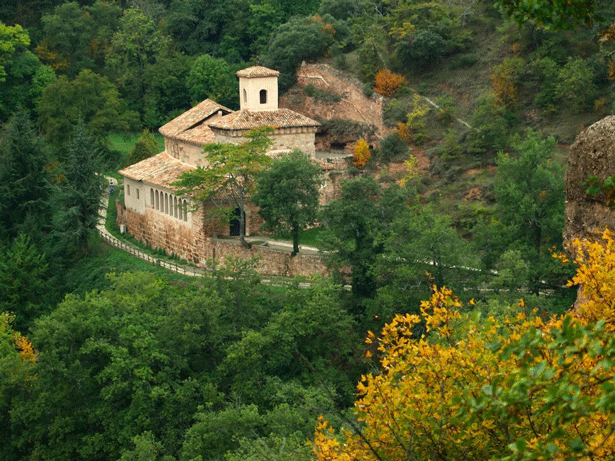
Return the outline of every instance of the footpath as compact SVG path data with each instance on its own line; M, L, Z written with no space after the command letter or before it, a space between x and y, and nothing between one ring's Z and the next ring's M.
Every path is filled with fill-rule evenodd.
M101 237L109 244L151 264L159 266L174 272L189 276L198 277L202 277L208 270L189 265L185 265L181 264L149 254L137 246L120 239L114 236L106 229L105 225L107 217L107 210L111 188L117 187L117 182L115 178L104 176L108 183L104 189L101 198L97 230ZM275 251L282 251L290 253L292 250L292 242L276 240L260 236L245 237L247 242ZM318 248L304 245L300 245L300 254L315 255L319 254Z

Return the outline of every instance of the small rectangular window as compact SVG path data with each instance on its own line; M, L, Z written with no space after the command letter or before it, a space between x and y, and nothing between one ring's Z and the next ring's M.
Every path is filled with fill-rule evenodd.
M136 192L136 198L139 199L140 197L139 190L137 187Z
M128 183L126 189L126 193L129 197L130 193L130 186Z

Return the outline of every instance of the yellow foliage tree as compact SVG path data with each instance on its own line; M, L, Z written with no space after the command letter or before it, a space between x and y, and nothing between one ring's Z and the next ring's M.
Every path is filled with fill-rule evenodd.
M355 143L353 154L353 163L357 168L361 169L365 166L367 162L371 157L371 153L369 147L369 145L365 139L361 138Z
M360 424L350 422L336 433L324 419L319 420L313 452L319 461L384 460L608 460L615 459L615 340L612 333L615 328L615 245L612 233L604 232L601 242L591 243L576 242L579 270L571 283L580 284L589 300L577 312L545 319L533 313L501 318L482 318L477 314L462 314L460 301L447 289L435 289L431 299L422 303L420 315L399 315L384 328L380 339L370 334L366 342L378 348L381 372L364 376L358 386L359 397L353 409ZM427 328L427 336L415 337L412 333L420 322Z
M375 82L374 91L385 97L392 97L398 92L402 85L406 83L405 78L401 75L394 73L387 69L381 69L375 76Z
M514 108L517 104L518 96L518 92L517 83L520 71L523 65L523 61L519 58L507 58L500 64L494 67L491 77L493 91L498 103L506 107Z

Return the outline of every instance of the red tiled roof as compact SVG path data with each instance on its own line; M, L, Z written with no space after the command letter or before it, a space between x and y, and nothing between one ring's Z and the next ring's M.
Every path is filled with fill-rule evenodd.
M212 121L209 124L212 128L221 130L250 129L266 125L278 128L301 127L319 127L319 123L303 115L286 108L269 111L258 111L240 110Z
M177 117L161 127L159 131L163 136L182 140L185 133L190 138L194 138L196 133L188 134L185 132L194 130L206 120L218 112L222 111L227 114L233 111L209 99L206 99L197 105ZM207 134L205 130L202 134ZM207 142L212 142L208 140Z
M248 68L240 70L236 73L237 77L253 78L260 77L278 77L280 72L261 66L253 66Z
M196 168L178 160L170 155L166 151L127 167L119 171L119 174L134 180L146 182L146 183L173 189L170 183L176 181L181 173L193 170Z

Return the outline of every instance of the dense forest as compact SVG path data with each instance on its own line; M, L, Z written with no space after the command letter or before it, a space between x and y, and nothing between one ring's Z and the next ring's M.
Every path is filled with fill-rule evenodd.
M613 459L613 377L613 239L605 233L606 248L587 244L575 267L563 249L565 149L583 127L615 111L613 52L615 10L613 1L419 0L80 0L18 0L0 6L0 460L198 460L503 459ZM257 64L280 70L280 91L293 89L296 68L303 62L324 62L361 80L366 97L378 93L385 97L383 116L392 133L371 145L356 142L353 178L342 183L339 198L317 210L302 226L317 221L317 243L333 275L265 285L255 270L258 260L232 261L199 279L174 275L139 262L102 242L95 231L104 183L102 176L159 151L151 132L207 97L237 109L237 70ZM567 280L588 285L591 302L573 319L565 315L577 293ZM276 163L258 178L259 184L282 182L274 174L304 170ZM144 132L134 148L123 150L112 140ZM391 162L406 162L402 177L388 169ZM430 159L428 169L416 169L418 153ZM472 203L463 199L473 188L481 192ZM264 213L276 206L260 197ZM423 95L437 101L437 108L424 104Z

